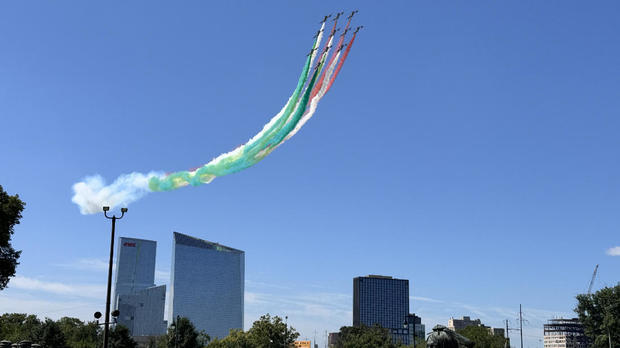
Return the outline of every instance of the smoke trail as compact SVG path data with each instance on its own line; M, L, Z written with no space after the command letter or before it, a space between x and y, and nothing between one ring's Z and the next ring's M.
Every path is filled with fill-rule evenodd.
M99 175L87 177L84 180L73 185L74 194L72 201L78 205L82 214L89 214L101 212L103 206L108 206L112 207L119 206L125 206L141 198L149 192L148 181L153 177L163 176L162 173L153 172L145 174L134 172L135 173L121 175L112 184L105 186L105 180Z
M331 51L336 26L336 22L320 55L318 51L322 40L326 22L323 21L313 43L312 48L305 62L296 87L284 106L262 129L246 143L227 153L223 153L197 169L189 171L180 171L167 174L156 172L145 174L135 172L122 175L109 185L105 185L104 179L98 175L87 177L82 181L74 184L72 201L78 205L82 214L100 213L102 206L125 206L153 191L167 191L190 185L198 185L210 182L217 177L237 172L253 165L260 161L285 141L292 137L314 113L320 100L330 88L344 61L351 47L355 34L342 58L340 58L344 35L339 39L337 52L328 60ZM311 68L316 56L320 57L315 67Z

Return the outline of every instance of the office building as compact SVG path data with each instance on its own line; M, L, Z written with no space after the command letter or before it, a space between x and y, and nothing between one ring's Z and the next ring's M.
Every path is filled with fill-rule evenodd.
M188 318L195 326L198 331L204 331L213 338L221 338L226 337L231 329L243 329L244 301L244 278L245 256L243 251L176 232L173 233L173 247L169 309L170 319L180 316Z
M338 345L340 338L340 333L338 332L333 332L328 334L328 348L334 348Z
M544 324L544 348L585 348L589 347L589 340L585 335L583 326L576 317L572 319L550 319L547 324Z
M480 319L477 319L473 320L468 316L464 316L460 319L450 318L448 324L448 328L454 331L457 331L465 328L471 326L483 326Z
M476 319L472 320L469 316L464 316L460 319L450 318L448 324L448 328L454 331L458 331L463 329L467 327L474 326L483 327L487 329L491 335L499 336L501 337L505 337L505 328L493 328L482 324L480 319Z
M407 321L409 314L409 281L405 279L396 279L388 276L371 275L364 277L358 277L354 278L353 287L353 326L361 326L359 325L371 326L378 324L383 327L390 329L392 336L392 340L396 343L410 344L413 334L410 335L410 329Z
M128 328L132 336L154 336L164 334L167 326L164 320L165 294L166 290L165 285L155 286L154 282L155 272L156 242L142 239L122 237L119 238L116 261L117 268L116 273L113 308L118 309L120 314L118 318L118 323Z

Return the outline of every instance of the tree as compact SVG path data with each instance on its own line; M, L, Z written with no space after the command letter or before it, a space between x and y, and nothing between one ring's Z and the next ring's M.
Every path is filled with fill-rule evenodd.
M91 322L85 323L76 318L64 317L57 321L65 337L67 346L71 348L97 348L100 343L99 334L100 336L100 329L96 322Z
M7 286L9 279L15 275L16 268L21 251L14 250L10 242L12 236L14 232L14 225L18 224L22 216L21 213L24 209L25 203L19 199L19 195L10 196L6 193L0 184L0 290L2 290Z
M185 317L179 317L168 330L166 337L167 348L199 348L203 347L203 341L206 335L202 333L199 333L189 319Z
M340 332L339 340L337 344L337 348L395 348L400 346L393 343L391 337L389 329L384 328L377 324L371 327L363 325L359 326L347 326L341 327Z
M490 332L488 328L481 326L469 326L462 329L458 330L458 333L474 342L476 348L504 348L506 339L501 336L494 335Z
M577 313L580 321L583 324L585 333L591 340L594 348L605 348L610 346L610 340L612 348L620 345L620 284L614 287L606 287L593 294L581 294L576 296L578 303L575 312Z
M19 313L4 313L0 318L0 339L8 340L14 342L18 342L24 340L28 340L32 342L37 342L40 334L42 322L34 315L30 315Z
M109 346L113 348L136 348L137 344L131 337L129 331L125 326L121 325L117 325L113 330L110 330Z
M271 317L269 314L265 314L253 323L252 327L248 330L247 335L248 343L253 347L267 348L288 347L293 344L295 340L299 337L299 333L294 328L290 327L278 316Z
M257 347L251 344L246 333L241 330L236 330L232 329L234 330L230 330L230 334L226 337L222 339L215 339L209 343L208 348L252 348Z
M41 327L40 336L36 342L38 342L45 348L66 348L66 340L64 335L61 329L59 324L52 319L46 318Z

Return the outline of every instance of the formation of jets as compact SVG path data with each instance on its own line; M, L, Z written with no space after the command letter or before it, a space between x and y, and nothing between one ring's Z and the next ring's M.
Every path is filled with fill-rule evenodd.
M347 18L349 21L357 13L360 11L354 9ZM328 14L330 15L325 15L323 19L319 24L324 24L333 14ZM334 17L333 21L339 20L337 19L344 14L344 10L343 12L338 12ZM323 29L319 29L312 38L317 38L323 31ZM347 27L340 36L344 36L351 29ZM348 44L344 44L338 47L337 53L338 52L343 49ZM359 32L360 29L364 28L364 26L357 26L354 32L355 33ZM312 55L317 48L312 48L307 55L308 56ZM329 50L332 46L327 46L323 51ZM337 28L334 32L334 34L341 29Z

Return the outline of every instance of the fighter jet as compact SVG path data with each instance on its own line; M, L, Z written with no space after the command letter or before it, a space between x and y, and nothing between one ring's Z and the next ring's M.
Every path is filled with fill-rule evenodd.
M321 24L325 23L330 16L331 18L331 14L327 15L326 15L322 21L319 23Z
M355 31L354 33L356 33L365 26L358 26Z
M347 46L347 43L346 43L342 45L338 48L337 52L339 52Z
M346 28L341 35L341 36L345 36L346 34L350 29L351 28Z
M319 35L323 30L321 29L317 31L317 32L313 37L313 38L317 38Z
M353 10L355 11L352 11L350 15L349 14L348 19L351 19L355 14L359 12L358 10Z
M344 11L342 12L337 13L334 19L333 20L333 21L337 21L340 16L344 14Z

